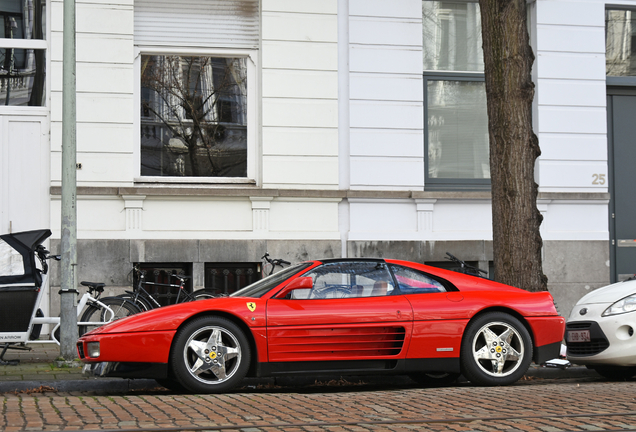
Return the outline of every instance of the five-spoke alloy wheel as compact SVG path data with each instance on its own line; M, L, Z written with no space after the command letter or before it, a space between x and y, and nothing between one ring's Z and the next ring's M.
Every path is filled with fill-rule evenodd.
M220 317L206 316L195 319L178 331L171 353L171 363L176 380L188 390L198 393L215 393L227 391L237 385L244 377L248 370L250 362L250 346L244 334L238 326L229 320Z
M485 385L507 385L515 382L525 374L531 362L533 349L532 342L529 332L519 320L509 314L501 312L490 312L478 317L468 325L462 342L461 357L462 372L467 379L476 384Z

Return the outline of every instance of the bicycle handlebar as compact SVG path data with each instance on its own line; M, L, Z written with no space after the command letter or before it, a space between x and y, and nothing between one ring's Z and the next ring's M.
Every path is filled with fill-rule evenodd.
M462 260L459 259L450 253L446 251L447 259L456 263L460 265L461 271L463 273L478 276L482 274L486 275L487 272L474 266L468 264Z

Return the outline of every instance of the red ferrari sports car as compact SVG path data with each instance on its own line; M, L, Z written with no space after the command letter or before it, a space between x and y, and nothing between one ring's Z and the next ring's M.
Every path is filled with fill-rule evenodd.
M200 393L224 392L238 385L245 376L393 374L408 375L420 383L452 383L462 374L473 383L480 385L505 385L513 383L523 376L532 361L539 364L559 356L566 320L558 314L549 292L532 293L478 277L410 262L384 259L329 259L299 263L265 278L229 296L178 304L130 316L100 327L82 336L77 345L86 375L143 378L153 378L168 388Z

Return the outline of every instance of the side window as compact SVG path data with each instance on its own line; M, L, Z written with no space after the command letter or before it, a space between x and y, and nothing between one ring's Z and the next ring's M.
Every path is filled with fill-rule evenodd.
M395 288L386 264L382 262L366 261L348 261L346 262L328 263L311 270L303 276L313 277L313 288L309 290L297 290L293 292L292 298L299 299L353 298L362 297L371 297L391 295Z
M395 276L401 293L406 294L432 293L439 292L445 292L446 288L439 282L424 273L420 272L405 267L393 265L391 269Z

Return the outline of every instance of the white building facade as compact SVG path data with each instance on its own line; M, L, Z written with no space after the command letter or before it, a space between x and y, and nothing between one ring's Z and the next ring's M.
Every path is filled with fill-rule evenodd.
M113 290L130 285L131 266L138 262L155 269L175 268L193 275L192 287L230 291L257 272L263 254L292 261L328 257L391 257L443 265L446 251L487 269L493 258L487 126L478 5L474 2L413 0L108 0L77 1L77 188L79 280L105 281ZM636 272L630 260L635 234L630 232L629 174L631 122L636 113L636 66L631 67L632 14L636 1L529 0L529 30L536 59L532 78L536 85L534 125L542 153L536 167L544 246L544 269L562 314L567 314L576 300L590 290ZM51 250L59 248L62 127L62 0L4 0L5 38L0 40L5 56L0 98L8 102L0 108L0 232L52 228ZM9 67L20 51L30 97L8 96L19 74ZM12 17L44 30L17 39L9 30Z

